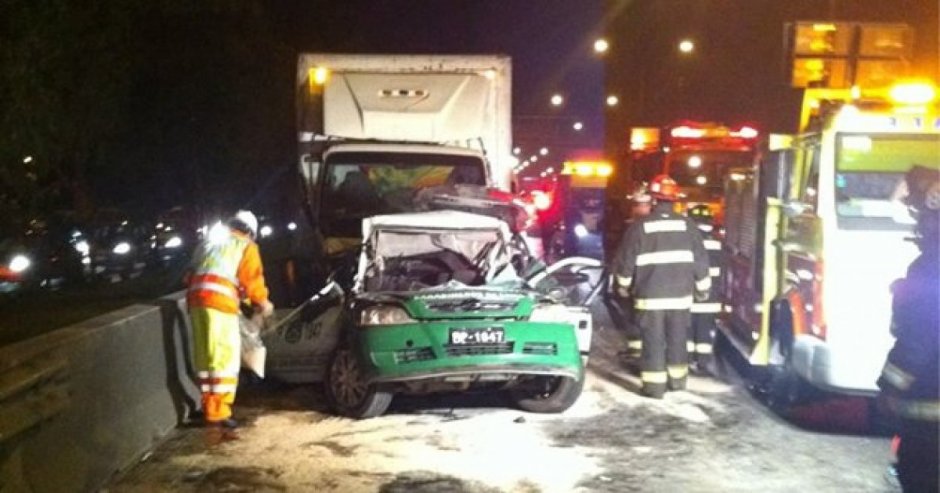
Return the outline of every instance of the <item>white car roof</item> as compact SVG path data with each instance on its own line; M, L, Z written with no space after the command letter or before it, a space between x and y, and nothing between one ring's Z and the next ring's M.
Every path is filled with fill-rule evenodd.
M450 230L461 229L497 229L502 231L507 238L509 234L508 227L503 221L493 217L459 211L446 210L374 216L363 220L363 238L369 238L373 230L379 228L395 228L446 229Z

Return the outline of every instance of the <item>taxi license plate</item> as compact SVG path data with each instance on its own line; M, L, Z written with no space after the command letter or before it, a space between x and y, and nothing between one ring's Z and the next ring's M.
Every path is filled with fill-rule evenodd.
M500 328L485 328L475 329L450 329L450 344L457 345L497 344L504 342L504 329Z

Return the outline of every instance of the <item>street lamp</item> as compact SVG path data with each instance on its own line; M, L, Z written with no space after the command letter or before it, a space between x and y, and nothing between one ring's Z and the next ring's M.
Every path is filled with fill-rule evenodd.
M578 121L573 124L573 129L576 131L581 131L583 128L584 127L582 122Z
M619 104L619 97L615 95L609 95L606 99L606 104L611 107L613 107Z
M679 42L678 48L681 53L686 54L691 54L694 50L695 46L693 40L685 39Z
M564 99L562 95L555 93L551 98L551 104L554 106L560 106L564 103Z
M595 41L593 46L595 53L601 54L606 53L609 49L609 44L607 40L602 38L600 38Z
M549 151L548 148L544 147L542 147L539 152L540 154L540 155L544 156L548 155Z

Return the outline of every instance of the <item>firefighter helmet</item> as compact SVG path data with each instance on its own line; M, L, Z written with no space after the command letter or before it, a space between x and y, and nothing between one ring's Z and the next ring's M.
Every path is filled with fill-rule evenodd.
M678 186L674 179L665 174L660 174L653 178L650 184L649 189L652 197L658 200L669 201L674 201L678 199Z
M259 223L257 217L252 212L245 210L239 210L231 219L229 222L229 226L235 229L241 230L249 234L253 237L257 237Z

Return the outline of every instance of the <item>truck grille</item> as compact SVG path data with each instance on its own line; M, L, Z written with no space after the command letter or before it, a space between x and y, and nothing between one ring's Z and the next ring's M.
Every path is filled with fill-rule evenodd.
M557 346L555 343L537 342L529 342L524 344L523 351L524 354L541 355L550 355L552 356L557 355Z
M430 360L435 358L433 351L430 347L422 347L418 348L412 348L395 351L395 359L397 363L411 363Z
M514 342L503 342L505 343L491 344L469 345L449 345L444 347L448 356L472 356L485 355L508 354L513 352Z

